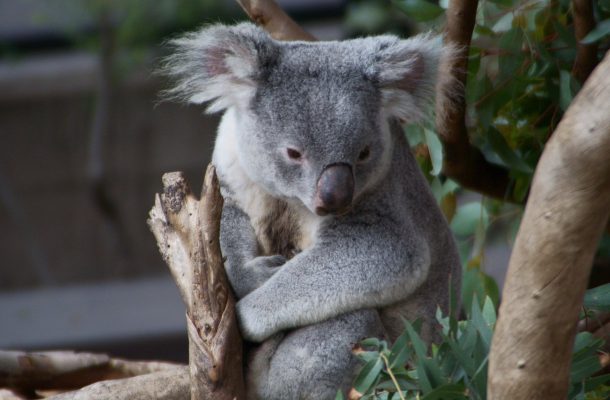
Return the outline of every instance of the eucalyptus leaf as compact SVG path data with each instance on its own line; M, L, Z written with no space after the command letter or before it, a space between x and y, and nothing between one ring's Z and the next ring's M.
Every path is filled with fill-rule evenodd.
M570 85L571 78L571 74L565 70L560 70L560 94L559 103L562 110L566 111L573 99L573 97Z
M487 139L492 148L508 168L528 174L533 174L533 169L516 154L514 150L510 148L503 135L494 127L491 125L487 132Z
M490 0L491 2L499 5L505 7L511 7L513 4L515 0Z
M581 41L582 44L590 44L595 42L599 40L610 33L610 19L608 19L599 22L594 29L589 32Z
M410 357L409 347L407 346L409 338L408 333L405 331L397 338L392 347L390 355L388 359L391 368L398 366L405 366Z
M463 384L446 384L436 388L421 398L421 400L459 400L470 399L467 395L466 389Z
M451 227L454 233L459 236L466 236L474 234L478 224L481 225L485 228L489 225L489 216L486 209L483 206L481 202L470 202L458 208L456 213L451 222Z
M585 391L591 391L596 389L601 385L610 385L610 374L604 374L606 375L597 376L589 379L585 382L584 387Z
M362 368L354 382L354 387L357 391L361 393L365 393L371 388L378 378L383 366L383 362L381 358L377 358L366 363Z
M428 129L424 129L426 144L428 148L433 168L430 172L433 176L439 175L442 169L443 163L443 150L442 145L439 138L435 133Z
M586 291L583 304L586 307L604 311L610 311L610 283L604 285L593 288Z
M600 363L599 358L596 354L572 364L570 374L570 379L574 382L578 382L590 376L599 371L602 367Z
M422 22L432 20L444 13L444 10L436 4L425 0L392 0L393 4L407 15L417 21Z
M513 20L515 15L512 11L508 11L496 22L492 28L493 32L499 33L508 31L512 28Z

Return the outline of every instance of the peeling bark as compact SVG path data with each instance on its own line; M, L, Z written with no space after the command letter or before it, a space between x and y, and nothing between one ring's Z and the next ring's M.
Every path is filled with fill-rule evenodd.
M494 399L559 399L567 397L571 353L579 314L596 248L607 222L610 211L610 136L610 52L592 74L567 111L552 137L547 144L536 170L530 195L512 253L490 355L488 397Z
M235 315L235 301L225 274L219 241L220 220L223 202L214 168L210 165L206 170L200 201L192 194L184 177L180 171L163 175L163 194L156 196L154 206L150 212L149 225L158 243L159 249L177 284L187 309L187 323L189 342L189 361L192 399L234 400L244 398L245 391L242 367L242 342Z

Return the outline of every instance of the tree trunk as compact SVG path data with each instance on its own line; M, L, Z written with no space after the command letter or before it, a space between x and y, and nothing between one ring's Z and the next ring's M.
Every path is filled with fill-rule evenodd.
M536 170L529 198L511 257L496 329L493 339L490 357L488 395L489 399L561 399L567 397L571 354L577 326L577 321L596 248L607 221L610 210L610 53L595 70L569 108L546 147Z

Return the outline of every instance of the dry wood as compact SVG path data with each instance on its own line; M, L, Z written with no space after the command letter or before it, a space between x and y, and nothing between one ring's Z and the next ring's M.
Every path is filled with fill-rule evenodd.
M13 388L19 391L32 392L38 390L71 390L103 380L125 378L178 368L178 364L163 362L140 362L115 359L103 354L81 353L68 351L30 352L12 351L0 351L0 387Z
M151 229L157 240L159 249L179 288L187 309L187 324L189 340L189 357L192 399L230 400L243 398L245 393L242 366L242 343L235 316L235 301L225 275L219 241L220 220L223 202L214 168L210 165L206 171L200 201L192 194L182 173L178 172L165 174L163 178L163 195L157 195L148 222Z
M584 83L597 64L597 44L594 43L586 45L579 42L595 27L595 19L593 13L592 0L573 0L572 3L575 36L577 41L577 52L572 70L573 75L580 83Z
M237 1L252 21L267 30L272 37L277 40L298 40L313 41L317 39L302 28L281 9L275 1L271 0L237 0Z
M577 321L596 247L608 219L610 199L610 74L610 53L592 74L581 91L570 106L547 145L536 170L529 198L511 257L496 329L493 339L490 357L488 397L492 399L561 399L567 396L571 351L577 327Z
M188 367L182 366L176 368L160 371L125 379L120 379L98 382L73 392L68 392L49 397L47 399L60 400L147 400L151 399L164 400L185 400L189 398L190 392L190 383L188 371Z

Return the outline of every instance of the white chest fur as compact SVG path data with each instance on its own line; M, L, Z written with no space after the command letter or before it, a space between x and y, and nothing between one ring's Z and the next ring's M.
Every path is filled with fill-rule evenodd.
M263 251L264 255L295 251L301 251L310 247L314 244L319 226L322 218L313 214L302 205L289 203L271 196L259 185L248 177L239 161L236 150L238 145L236 131L238 127L235 109L230 108L224 115L219 128L213 155L213 162L217 170L222 183L229 188L232 194L232 199L249 217ZM285 250L289 246L293 250Z

